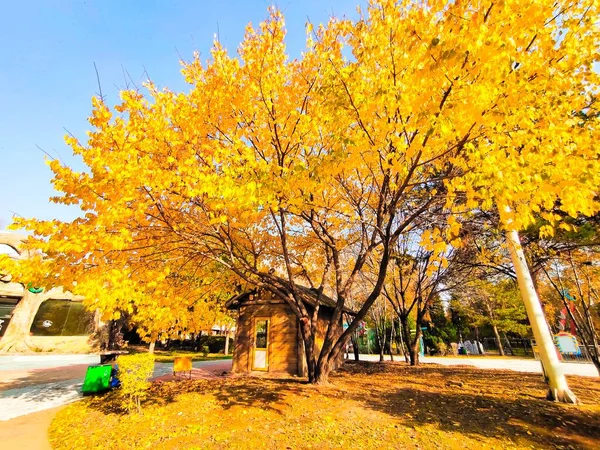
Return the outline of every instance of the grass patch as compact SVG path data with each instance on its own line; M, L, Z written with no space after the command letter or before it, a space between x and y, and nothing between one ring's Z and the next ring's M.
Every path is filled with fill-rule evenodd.
M183 356L187 357L191 357L193 361L204 361L221 360L225 360L232 359L232 355L214 354L210 353L205 356L204 354L200 353L180 351L175 352L165 352L165 354L161 354L164 352L155 352L155 361L163 363L169 363L174 361L175 357L179 357Z
M484 370L463 366L447 367L430 364L414 368L402 363L347 363L342 370L332 376L330 386L311 386L298 379L237 378L154 383L141 415L123 413L115 395L85 399L69 406L58 413L50 428L50 440L55 450L87 448L122 449L243 449L254 448L277 449L336 449L340 448L397 449L566 448L597 448L600 441L600 383L595 378L569 377L571 387L585 404L569 405L548 402L544 399L545 387L540 375L496 370Z
M211 353L205 354L201 352L197 352L181 350L155 350L154 354L156 362L165 363L172 363L176 357L191 357L193 361L202 361L225 360L232 359L232 355L225 355L221 353ZM126 349L130 354L142 353L147 353L147 347L137 346L133 346Z

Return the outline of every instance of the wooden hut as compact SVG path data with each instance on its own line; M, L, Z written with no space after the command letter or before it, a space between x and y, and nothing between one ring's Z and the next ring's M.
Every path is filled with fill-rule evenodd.
M232 369L234 373L249 373L256 372L285 373L293 375L306 376L306 361L303 341L300 333L299 320L287 303L265 290L254 290L234 297L226 303L227 308L238 311L236 335L233 356L233 365ZM335 307L335 301L326 296L320 296L316 345L320 349L332 314ZM313 312L318 297L315 290L298 286L307 309ZM342 319L335 330L340 335L343 329ZM354 314L350 310L345 309L346 313ZM340 355L340 364L344 355Z

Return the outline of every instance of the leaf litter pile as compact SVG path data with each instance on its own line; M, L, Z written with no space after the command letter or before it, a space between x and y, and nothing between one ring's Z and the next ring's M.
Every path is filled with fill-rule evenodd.
M600 449L600 382L597 378L569 377L570 386L584 404L568 405L549 402L544 399L545 387L541 375L494 370L483 370L464 366L444 367L430 364L412 368L402 363L346 363L344 368L331 376L329 385L313 386L295 378L235 378L154 383L141 414L127 414L120 409L120 402L115 394L85 399L60 411L51 425L50 440L54 449L240 449L327 449L350 448L373 449L504 449L517 448Z

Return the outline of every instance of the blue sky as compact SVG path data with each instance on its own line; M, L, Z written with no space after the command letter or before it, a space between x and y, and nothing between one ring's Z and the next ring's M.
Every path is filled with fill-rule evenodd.
M175 90L188 90L180 74L179 55L189 60L196 49L206 56L212 44L214 34L218 31L221 40L232 53L236 50L248 21L257 24L265 18L272 1L251 0L14 0L3 3L0 23L0 231L11 223L13 215L51 219L71 220L77 216L77 208L51 204L48 200L54 193L50 182L51 173L45 162L45 156L38 146L50 154L60 156L68 165L84 169L62 140L66 129L83 140L89 126L86 120L91 110L91 98L98 90L94 62L98 69L104 96L111 105L117 102L119 89L125 88L124 69L137 84L147 79L145 71L157 85ZM292 57L299 56L305 41L304 27L308 17L314 23L326 22L330 16L355 15L357 0L285 0L275 3L284 11L288 32L288 49Z

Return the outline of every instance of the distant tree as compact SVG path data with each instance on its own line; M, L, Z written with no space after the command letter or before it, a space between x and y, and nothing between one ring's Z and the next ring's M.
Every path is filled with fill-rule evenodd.
M429 250L427 239L432 238L431 230L426 228L419 230L415 227L412 232L408 233L399 240L395 247L387 281L383 290L383 295L391 304L400 322L403 340L407 347L411 365L418 365L419 342L422 335L421 328L430 311L442 292L450 291L455 286L461 284L465 275L465 266L458 264L460 250L445 245ZM413 333L409 325L410 316L414 319L415 328Z
M458 341L458 329L452 321L450 307L446 308L440 297L435 298L429 311L429 319L427 322L427 329L424 333L424 338L425 344L433 348L440 353L445 353L448 349L451 343Z
M381 362L383 362L385 350L389 347L391 356L391 349L394 330L393 322L394 316L394 311L384 297L380 297L373 305L369 311L368 316L375 332Z
M463 304L460 296L461 292L457 288L457 293L452 292L448 307L449 317L452 324L455 328L457 333L455 342L460 342L467 333L469 333L473 326L474 319L471 311L468 305Z
M492 329L500 355L504 355L505 351L500 334L509 332L524 336L531 332L527 323L527 315L517 287L513 279L501 279L496 281L484 280L472 281L456 296L469 311L472 319L472 325L477 327L488 326Z
M584 345L600 376L600 251L582 248L557 255L544 269L548 281L554 289L564 308L562 308L566 316L563 323L570 321L574 323L578 336Z

